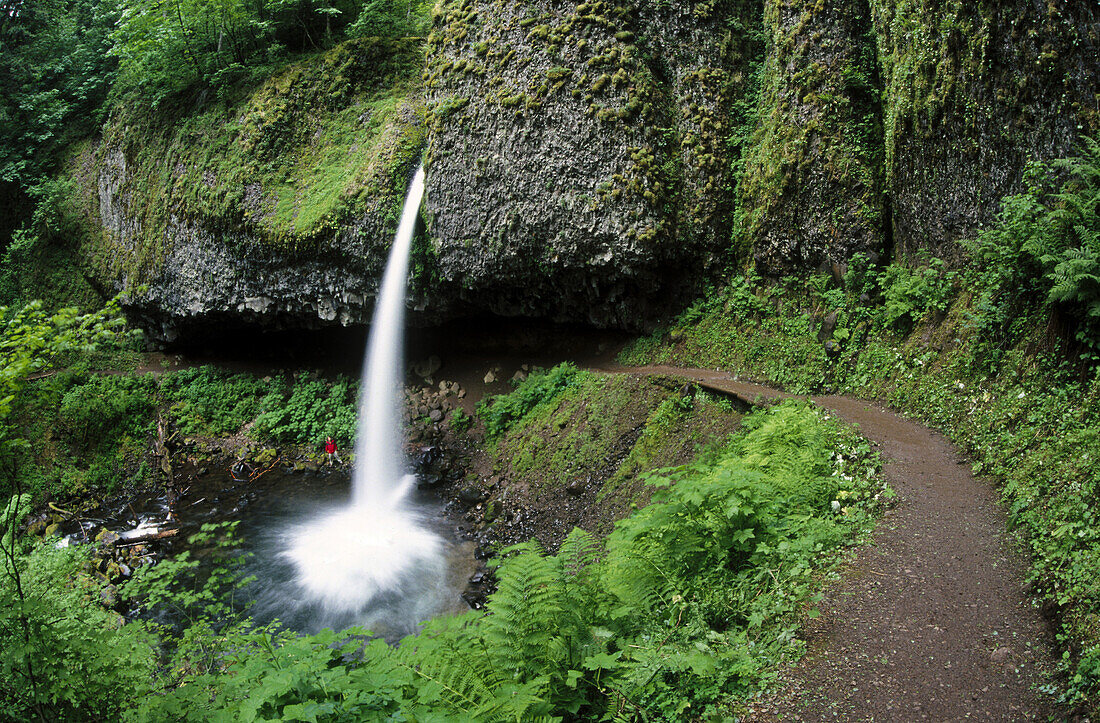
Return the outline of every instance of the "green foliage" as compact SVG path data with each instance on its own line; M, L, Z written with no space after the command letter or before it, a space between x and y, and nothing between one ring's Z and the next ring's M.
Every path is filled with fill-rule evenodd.
M1028 186L1025 193L1005 198L995 224L966 246L978 264L974 276L983 288L980 304L986 335L992 340L985 351L993 362L1020 337L1020 328L1011 328L1015 319L1034 309L1036 303L1067 312L1075 328L1076 341L1087 349L1093 361L1100 359L1100 142L1084 137L1081 155L1045 166L1033 163L1027 174ZM1052 173L1058 169L1065 180L1056 192Z
M744 438L709 462L667 471L653 482L661 489L659 501L620 524L604 544L576 529L552 557L531 542L506 550L496 564L499 584L483 615L474 612L433 621L393 649L357 630L298 637L273 630L207 632L197 638L218 644L218 665L206 664L176 680L165 695L146 697L135 720L276 718L327 721L353 719L426 720L675 720L687 714L730 715L732 699L759 688L766 671L797 647L792 631L798 615L817 589L813 575L836 546L865 527L873 502L875 461L868 448L806 403L789 403L758 414ZM826 476L864 493L849 515L823 510L822 499L809 500L792 490L823 487L813 482ZM176 572L166 567L159 580L172 580Z
M56 549L49 539L33 546L14 538L14 529L29 506L29 496L12 497L0 517L4 538L1 544L4 559L0 564L0 717L9 720L99 721L117 718L132 701L149 694L155 661L154 641L140 625L124 625L120 616L104 608L99 598L105 584L90 576L89 548Z
M252 69L261 68L283 57L289 51L327 47L346 37L365 36L397 37L422 31L426 17L424 3L411 0L225 0L176 0L170 5L135 0L120 0L120 19L111 35L111 55L119 60L118 94L138 93L143 100L155 106L169 96L194 86L218 91L250 77Z
M162 393L171 403L170 411L180 430L187 435L214 436L236 432L246 423L253 420L260 411L261 402L268 389L268 384L263 379L248 375L228 373L209 366L205 366L173 373L165 378L162 385Z
M87 350L95 344L114 338L122 321L115 303L96 313L80 316L75 309L63 309L52 314L45 312L38 301L17 310L0 307L0 457L3 474L0 478L0 492L7 494L18 493L26 478L24 474L27 461L41 444L40 438L49 432L39 426L40 433L29 437L22 419L28 412L41 406L52 407L40 386L29 382L29 377L46 369L61 355L77 350Z
M907 333L930 312L944 313L957 292L956 285L958 274L948 268L941 259L933 258L922 268L913 268L900 264L894 264L886 268L880 281L884 303L883 313L887 325L903 333Z
M0 77L4 78L5 93L0 94L0 188L4 195L24 193L42 180L63 144L92 131L101 118L99 108L114 77L114 63L107 53L109 45L108 34L117 17L113 2L101 0L25 0L21 2L5 2L0 10ZM0 206L0 239L8 229L18 228L20 211ZM17 218L6 217L13 211Z
M357 18L346 30L349 37L371 36L396 37L425 34L430 26L430 11L432 3L421 0L365 0Z
M449 422L451 427L457 432L463 432L469 429L473 423L473 419L460 407L452 412Z
M540 372L533 372L509 394L490 396L478 404L477 413L485 421L487 435L492 438L500 435L535 408L552 400L560 393L571 386L581 374L572 363L565 362L547 370Z
M73 386L62 396L59 418L59 428L71 441L73 451L79 455L89 454L104 443L111 446L117 443L119 434L140 435L147 431L154 407L153 386L148 379L125 377L97 377Z
M257 418L253 433L260 438L267 437L283 442L316 443L331 436L343 445L348 445L355 439L357 428L357 412L358 384L345 378L331 384L321 380L310 380L306 373L301 373L289 391L283 386L276 387L263 401L264 412Z

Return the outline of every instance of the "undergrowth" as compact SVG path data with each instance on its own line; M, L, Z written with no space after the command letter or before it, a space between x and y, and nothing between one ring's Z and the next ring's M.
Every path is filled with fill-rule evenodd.
M487 435L491 438L497 437L539 405L547 403L567 388L584 379L587 373L581 373L572 363L564 363L547 370L535 371L522 381L512 393L488 397L479 403L477 410L478 414L485 422Z
M620 360L629 363L660 363L720 369L795 392L840 392L884 401L942 431L974 458L974 471L996 478L1013 525L1020 527L1034 556L1030 581L1036 593L1057 610L1068 683L1064 702L1096 710L1100 685L1100 466L1100 374L1093 364L1092 344L1067 344L1059 330L1068 326L1076 338L1093 328L1089 319L1074 327L1065 307L1039 297L1023 298L1018 279L988 269L952 271L938 264L915 268L898 265L879 270L857 259L848 270L845 287L832 287L826 278L769 284L741 277L689 309L670 329L639 340L625 350ZM828 332L829 317L835 318L835 330Z
M162 421L179 439L221 437L247 430L256 441L284 444L317 445L329 435L347 447L355 438L358 382L344 378L331 381L312 378L304 373L294 377L268 377L231 373L210 366L158 374L133 374L138 361L127 347L63 356L59 361L60 369L31 382L32 393L22 396L14 409L15 421L31 445L7 453L20 487L37 497L78 498L87 504L155 481L156 463L149 455L150 441Z
M613 524L649 501L654 489L643 482L646 475L656 469L685 463L716 447L723 447L739 426L743 412L728 399L685 384L682 380L663 376L577 372L563 390L538 379L494 400L490 410L508 409L521 416L510 418L508 429L488 439L483 451L484 465L500 482L491 504L493 517L502 516L504 524L495 530L509 529L516 520L515 513L523 509L562 510L553 524L536 525L533 533L548 550L554 551L574 524L601 537L609 532ZM574 367L555 367L545 377L563 379Z
M656 472L648 481L657 490L652 504L619 523L605 542L575 530L554 556L530 542L507 549L495 563L499 585L485 610L435 620L393 648L357 629L301 637L270 627L245 632L236 627L203 631L220 652L207 665L171 666L170 676L159 681L161 695L147 696L128 714L131 720L285 719L490 720L710 720L730 716L743 698L773 678L777 664L802 650L794 631L803 615L815 615L812 605L838 549L868 529L884 491L877 477L877 458L862 439L807 402L789 402L747 417L743 434L708 459Z

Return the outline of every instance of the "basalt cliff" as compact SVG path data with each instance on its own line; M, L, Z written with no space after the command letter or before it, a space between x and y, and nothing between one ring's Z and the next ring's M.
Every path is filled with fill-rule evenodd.
M765 0L662 1L442 0L427 38L353 40L291 64L242 92L115 113L97 138L72 149L67 166L82 227L81 259L103 288L125 292L126 309L158 339L169 342L215 328L305 328L366 323L410 175L421 161L427 166L428 187L413 259L412 320L423 323L480 313L574 321L603 327L644 328L734 269L750 268L770 277L811 269L838 272L855 253L962 258L960 244L995 217L1002 197L1023 189L1028 163L1071 155L1084 135L1100 131L1100 10L1095 3L1052 0Z

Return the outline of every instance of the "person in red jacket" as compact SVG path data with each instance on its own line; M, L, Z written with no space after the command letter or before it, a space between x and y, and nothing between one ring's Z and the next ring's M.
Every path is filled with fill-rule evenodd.
M335 458L336 464L343 464L338 454L336 442L332 437L327 437L325 445L325 450L327 457L326 465L331 465Z

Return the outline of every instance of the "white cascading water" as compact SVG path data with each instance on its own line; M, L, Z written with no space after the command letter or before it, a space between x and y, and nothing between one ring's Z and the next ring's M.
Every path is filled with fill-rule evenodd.
M362 376L356 453L350 506L291 529L285 557L293 562L300 594L329 612L352 613L364 609L374 598L405 585L411 575L439 575L442 567L442 540L424 527L405 503L415 478L405 470L399 399L402 375L405 296L411 240L424 190L424 169L419 168L411 185L377 299Z

